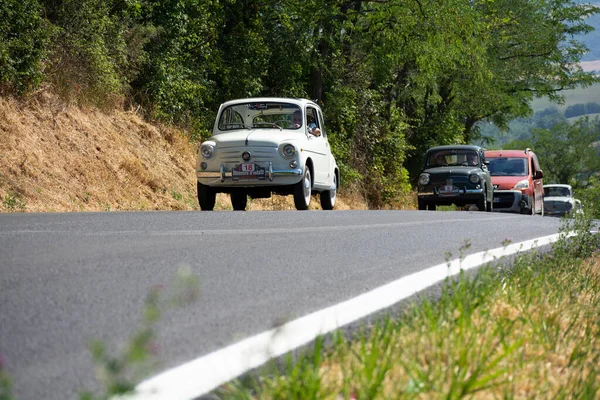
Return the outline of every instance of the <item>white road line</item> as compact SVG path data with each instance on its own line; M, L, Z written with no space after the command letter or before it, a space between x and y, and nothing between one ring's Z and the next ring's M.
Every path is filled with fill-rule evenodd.
M554 234L466 256L463 260L457 259L437 265L402 278L351 299L287 323L278 328L251 337L167 371L140 383L134 394L120 397L118 399L139 400L189 400L208 393L223 384L232 380L246 372L262 365L272 358L282 355L312 341L320 335L328 333L395 304L458 273L462 270L468 270L501 258L556 242L561 234Z

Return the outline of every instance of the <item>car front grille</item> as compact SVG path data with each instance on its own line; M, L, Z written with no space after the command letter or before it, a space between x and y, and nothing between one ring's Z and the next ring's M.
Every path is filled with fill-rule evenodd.
M544 206L545 210L549 212L555 212L553 211L564 212L569 211L571 208L569 203L563 202L545 201Z
M430 184L431 184L437 187L442 186L448 184L447 181L452 181L452 185L456 186L461 187L465 186L469 184L469 181L467 176L454 176L440 177L436 176L434 179L432 176L432 180Z
M494 207L497 208L510 208L514 204L515 198L515 194L511 192L503 193L495 192L494 195ZM495 200L498 199L500 200Z
M266 148L254 149L250 150L246 147L240 147L238 148L231 148L220 150L220 158L223 163L240 163L245 161L242 158L242 154L247 151L250 151L251 155L251 159L247 162L263 162L272 161L277 155L277 148L273 147L273 148L264 147Z

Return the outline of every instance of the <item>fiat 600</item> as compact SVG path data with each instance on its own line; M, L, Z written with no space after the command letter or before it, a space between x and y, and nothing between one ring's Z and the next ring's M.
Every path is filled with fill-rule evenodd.
M418 181L418 210L435 210L438 205L449 205L464 206L470 204L475 204L479 211L486 211L491 212L493 208L493 187L484 154L484 149L478 146L464 145L433 146L426 152L424 166Z
M200 145L196 166L198 199L201 210L213 210L217 193L229 193L233 210L246 210L248 196L252 198L269 198L272 194L293 195L295 207L299 210L308 210L312 194L319 193L321 207L326 210L334 209L340 178L340 173L330 148L321 109L315 102L304 99L280 98L252 98L229 101L220 106L214 126L212 137Z

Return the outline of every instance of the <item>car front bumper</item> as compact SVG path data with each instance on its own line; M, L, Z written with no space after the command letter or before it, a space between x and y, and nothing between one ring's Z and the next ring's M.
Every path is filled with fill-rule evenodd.
M425 202L440 205L447 205L459 203L462 204L474 204L481 199L483 192L483 188L475 189L471 189L464 187L459 188L458 192L451 195L446 195L440 194L437 186L432 188L418 193L418 199Z
M301 179L303 172L302 168L288 169L274 169L270 161L265 169L265 174L264 179L243 179L233 180L232 169L221 163L219 171L210 171L196 170L197 180L204 185L213 186L267 186L292 184L296 183Z
M531 199L529 195L525 194L518 190L494 190L493 211L501 212L520 213L528 213L531 209Z

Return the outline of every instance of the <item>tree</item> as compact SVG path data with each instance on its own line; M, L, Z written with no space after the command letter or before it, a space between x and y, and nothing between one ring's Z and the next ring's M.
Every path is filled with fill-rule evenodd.
M37 0L5 0L0 3L0 94L22 94L36 88L43 78L42 62L46 56L49 37L49 31L41 15L41 6Z
M571 184L575 187L582 188L589 186L595 177L600 176L600 157L597 143L600 136L598 121L594 121L584 118L571 125L565 122L555 125L549 129L533 129L531 140L519 142L513 141L504 148L516 148L521 149L527 147L534 149L544 172L544 182L549 183L560 183Z

